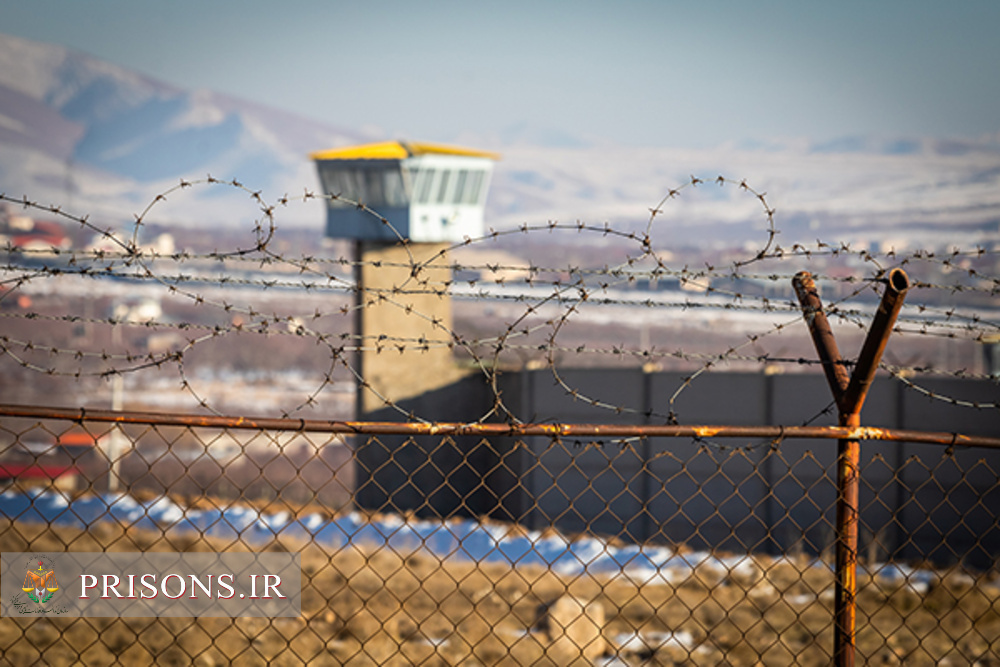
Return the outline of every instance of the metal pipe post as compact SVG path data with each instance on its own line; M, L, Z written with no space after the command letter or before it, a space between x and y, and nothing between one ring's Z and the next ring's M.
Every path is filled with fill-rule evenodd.
M840 427L861 431L860 413L910 283L904 271L894 268L888 275L887 286L864 343L853 373L849 377L840 357L834 336L824 313L815 283L808 272L799 272L792 281L812 338L838 409ZM856 579L858 544L860 471L860 441L855 438L841 438L838 443L837 474L838 494L836 512L836 560L834 648L834 664L840 667L854 667L856 655Z
M856 654L856 579L858 542L860 471L860 441L855 439L840 439L838 443L837 472L838 494L836 508L836 536L835 570L836 574L834 608L835 617L834 632L834 664L838 667L854 667ZM845 426L860 427L860 413L840 414L840 425Z
M796 274L793 279L793 286L802 308L803 314L832 393L839 403L840 395L846 390L850 379L846 368L841 359L837 344L826 316L812 275L808 272L803 271Z
M845 413L860 412L879 365L880 361L910 285L908 277L903 270L897 268L891 270L888 275L887 284L878 309L875 314L848 385L842 397L840 409Z

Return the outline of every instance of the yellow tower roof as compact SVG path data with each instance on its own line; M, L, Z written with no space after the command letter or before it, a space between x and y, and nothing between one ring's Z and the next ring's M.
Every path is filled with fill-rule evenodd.
M315 152L309 155L314 160L400 160L413 156L432 154L486 158L499 161L500 155L496 153L460 147L429 143L417 142L390 141L337 148Z

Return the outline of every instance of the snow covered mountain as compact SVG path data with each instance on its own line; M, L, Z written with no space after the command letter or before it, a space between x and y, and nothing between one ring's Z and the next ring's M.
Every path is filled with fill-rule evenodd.
M503 148L504 162L495 177L491 201L498 226L553 220L646 227L651 212L672 190L697 178L706 181L666 200L653 225L653 234L688 243L761 241L767 221L761 200L738 186L741 181L766 196L766 204L775 210L775 225L781 230L780 243L824 241L883 244L899 249L953 243L966 247L1000 244L1000 134L977 141L879 141L871 139L846 140L838 147L791 140L765 146L723 146L713 149L608 146L579 149L514 146ZM724 188L715 182L718 175L730 180Z
M508 131L486 136L460 132L448 137L412 137L408 139L459 143L501 152L487 208L487 225L498 229L516 225L582 221L619 228L645 228L651 209L673 189L697 176L707 182L666 202L653 230L680 242L759 242L767 221L760 200L735 186L720 187L713 182L721 175L766 193L784 244L817 239L896 245L1000 243L1000 134L964 140L852 137L823 142L800 139L771 139L706 149L623 146L569 135L557 129L532 127L513 121ZM226 181L236 179L272 203L282 196L320 188L308 154L314 150L357 142L393 139L344 128L204 90L182 90L121 67L63 48L0 35L0 193L63 206L67 211L117 224L129 223L154 197L181 182L211 176ZM244 192L219 186L193 188L174 194L156 208L154 221L191 226L207 224L239 227L256 210ZM278 210L279 224L322 226L323 207L315 201Z
M80 53L8 36L0 36L0 190L10 195L65 205L80 214L96 212L128 219L160 193L184 180L211 176L224 180L236 179L272 197L318 187L308 153L312 150L366 140L361 134L207 91L185 91ZM222 194L206 190L184 198L183 205L171 209L171 216L192 221L222 215L230 198L246 196L233 190Z

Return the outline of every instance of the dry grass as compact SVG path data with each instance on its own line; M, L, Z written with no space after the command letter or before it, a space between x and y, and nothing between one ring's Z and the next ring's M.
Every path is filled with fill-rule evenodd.
M545 569L441 560L424 553L369 552L355 548L329 551L310 544L301 546L303 567L303 616L293 619L236 618L0 619L0 656L7 664L76 664L273 665L565 665L571 658L554 650L547 634L536 626L540 607L565 594L597 602L604 609L607 655L617 654L625 664L829 665L832 645L832 574L804 559L756 559L757 568L741 568L728 576L704 567L679 584L641 584L623 577L561 576ZM1000 586L985 578L945 576L923 595L907 586L862 580L859 598L859 664L954 665L1000 665ZM175 536L124 530L104 523L82 532L7 521L0 523L0 549L7 551L42 550L223 550L235 547L188 534ZM299 548L275 542L270 549Z

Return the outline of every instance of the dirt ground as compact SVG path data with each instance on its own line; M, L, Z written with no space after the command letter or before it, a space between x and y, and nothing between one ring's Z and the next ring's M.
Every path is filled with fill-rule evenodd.
M303 615L299 618L154 618L0 619L0 661L12 665L237 665L244 667L259 665L565 665L575 662L563 643L553 641L559 631L539 623L541 609L566 595L599 605L603 620L598 647L584 660L576 650L576 664L621 665L826 665L831 662L833 575L810 561L758 559L728 574L706 568L675 584L634 582L623 576L562 576L544 569L441 560L427 553L366 552L355 548L324 552L318 546L274 542L268 549L300 549L303 563ZM859 581L858 664L1000 666L1000 585L993 576L972 577L954 572L940 577L925 590L901 582L889 585L863 578ZM189 534L161 536L99 523L86 532L6 521L0 522L0 548L4 551L138 551L219 551L236 548Z

